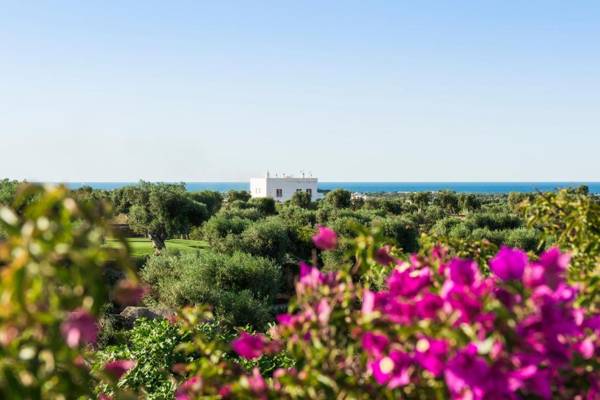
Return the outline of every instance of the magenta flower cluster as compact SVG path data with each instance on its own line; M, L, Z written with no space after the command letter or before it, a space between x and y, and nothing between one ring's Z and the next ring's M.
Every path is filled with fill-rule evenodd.
M360 370L366 386L373 382L381 389L401 396L420 387L443 387L446 394L453 399L515 399L529 397L547 399L576 397L592 399L600 397L600 317L576 306L577 288L565 280L570 257L555 248L549 249L536 260L530 260L523 250L503 247L489 263L490 276L484 276L475 261L458 258L447 258L439 248L426 257L413 255L408 262L393 260L387 248L375 254L376 261L383 264L395 262L383 290L361 289L341 274L324 273L314 266L301 264L297 290L298 308L292 312L278 316L278 325L273 331L274 338L288 345L288 350L313 359L330 360L322 353L330 352L341 360L336 370ZM334 346L341 340L332 338L336 331L343 331L341 324L347 324L346 330L364 354L358 365L350 365L352 357L339 357L340 350L322 345L329 339ZM268 348L265 337L243 334L233 344L233 349L245 358L257 358ZM297 380L309 375L308 371L278 371L273 380L271 390L281 389L280 379ZM346 313L343 319L334 319L332 314L352 304L352 296L360 308ZM339 373L323 365L319 375Z
M537 261L529 262L526 252L504 246L490 262L491 277L483 277L474 261L457 258L444 262L438 261L438 272L434 272L433 263L417 257L396 267L389 276L386 290L375 292L364 290L361 315L369 328L362 336L362 344L369 355L368 370L378 383L392 389L421 380L424 373L444 381L451 397L479 399L496 398L513 399L527 395L547 399L557 396L564 397L567 384L580 381L592 398L598 395L600 375L584 365L600 356L600 327L597 316L586 316L583 309L573 306L578 290L565 281L569 257L555 248L548 250ZM402 326L424 326L423 331L407 337L400 334ZM429 336L424 332L436 332L438 337Z

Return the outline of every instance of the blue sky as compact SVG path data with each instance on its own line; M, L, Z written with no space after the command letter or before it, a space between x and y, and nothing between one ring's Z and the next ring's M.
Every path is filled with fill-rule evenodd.
M80 181L179 180L196 181L245 180L268 170L291 173L306 169L326 181L510 181L567 180L600 181L600 3L596 1L477 1L269 1L255 2L201 1L0 2L0 175L19 179Z

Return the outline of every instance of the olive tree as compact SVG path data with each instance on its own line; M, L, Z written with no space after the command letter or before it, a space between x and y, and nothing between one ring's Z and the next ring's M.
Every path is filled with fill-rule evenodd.
M169 184L159 183L155 184L142 182L138 187L137 194L132 200L132 205L129 209L129 224L132 230L140 234L144 234L151 240L156 251L160 252L164 247L167 239L176 235L187 234L192 226L199 225L206 219L208 213L205 205L194 200L186 193L184 184Z
M352 197L351 192L343 189L336 189L327 193L325 197L325 203L329 204L335 208L351 208L351 203Z
M307 192L301 191L295 191L290 200L290 203L298 207L304 208L306 209L310 208L311 204L311 194Z

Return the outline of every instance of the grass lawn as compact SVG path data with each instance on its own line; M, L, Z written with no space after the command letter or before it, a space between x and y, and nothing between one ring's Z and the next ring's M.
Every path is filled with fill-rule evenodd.
M166 246L168 250L179 250L183 252L188 251L195 251L204 249L208 246L206 242L195 240L176 239L166 240ZM140 258L154 253L154 249L150 240L146 238L127 238L131 251L131 255L136 258ZM106 244L113 247L116 243L116 241L109 239Z

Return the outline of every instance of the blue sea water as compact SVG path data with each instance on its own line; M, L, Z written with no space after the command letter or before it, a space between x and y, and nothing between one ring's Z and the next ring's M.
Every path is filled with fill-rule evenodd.
M462 193L499 193L522 192L551 191L561 188L573 188L583 185L587 185L591 193L600 194L600 182L319 182L319 190L330 190L341 188L354 192L367 193L383 193L429 191L450 190ZM231 190L249 190L249 182L186 182L187 191L212 190L223 192ZM74 189L87 185L95 189L102 189L109 190L135 184L135 182L70 182L66 185Z

